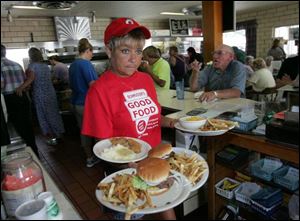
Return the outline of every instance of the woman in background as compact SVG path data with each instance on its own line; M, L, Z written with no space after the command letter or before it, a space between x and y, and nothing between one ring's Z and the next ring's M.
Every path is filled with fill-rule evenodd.
M93 56L93 47L86 38L81 38L78 44L79 57L70 65L69 70L69 79L70 87L72 90L72 95L71 100L73 111L75 115L77 122L79 128L81 129L84 110L84 107L86 95L89 88L95 81L97 79L97 75L95 69L90 61ZM100 160L94 155L92 151L92 147L94 144L94 139L87 136L81 135L81 144L85 152L87 158L86 163L86 167L91 167L100 162Z
M286 54L280 43L280 40L278 39L274 39L272 46L268 51L267 56L273 56L274 60L275 61L280 60L278 61L282 61L286 58Z
M52 145L57 145L57 138L61 138L62 134L65 132L62 119L59 111L56 94L55 90L51 81L51 74L50 69L46 63L43 63L43 59L42 54L40 50L36 48L29 48L29 55L30 63L27 69L27 72L31 72L33 74L34 78L32 90L32 97L40 127L43 134L47 139L47 144Z

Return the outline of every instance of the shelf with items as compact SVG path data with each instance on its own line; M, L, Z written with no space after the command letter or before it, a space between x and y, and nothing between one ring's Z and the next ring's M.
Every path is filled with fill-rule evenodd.
M263 137L252 136L228 132L221 136L209 137L205 138L207 146L207 161L211 172L208 181L208 198L210 199L208 203L208 219L215 219L220 211L224 206L224 201L220 200L221 196L216 195L215 185L225 177L234 177L236 168L226 166L217 162L216 157L216 153L224 149L227 145L235 145L239 147L244 148L251 151L257 152L258 156L259 154L266 155L280 159L294 165L299 166L299 149L286 147L286 146L269 142Z

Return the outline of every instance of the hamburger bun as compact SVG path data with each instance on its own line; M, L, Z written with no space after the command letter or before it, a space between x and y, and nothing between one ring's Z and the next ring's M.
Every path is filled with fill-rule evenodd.
M138 163L137 168L137 175L145 182L150 186L154 186L166 180L169 176L170 169L171 169L169 164L168 161L162 159L156 158L146 158Z
M148 157L153 158L162 158L167 155L171 153L172 151L172 145L168 143L162 143L158 145L150 150L148 154Z

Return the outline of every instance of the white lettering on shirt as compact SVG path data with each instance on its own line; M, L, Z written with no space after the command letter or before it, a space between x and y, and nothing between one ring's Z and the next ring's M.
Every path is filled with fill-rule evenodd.
M149 118L154 115L158 114L158 107L148 95L146 90L142 89L138 89L140 90L128 91L130 92L124 92L123 94L126 100L125 105L129 112L131 117L132 121L135 121L138 134L142 134L146 129L148 124Z

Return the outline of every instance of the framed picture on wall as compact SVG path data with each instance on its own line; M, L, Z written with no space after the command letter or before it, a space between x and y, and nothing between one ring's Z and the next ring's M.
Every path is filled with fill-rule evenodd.
M189 34L189 29L188 20L186 19L171 19L169 20L170 26L170 30L171 36L188 36Z

